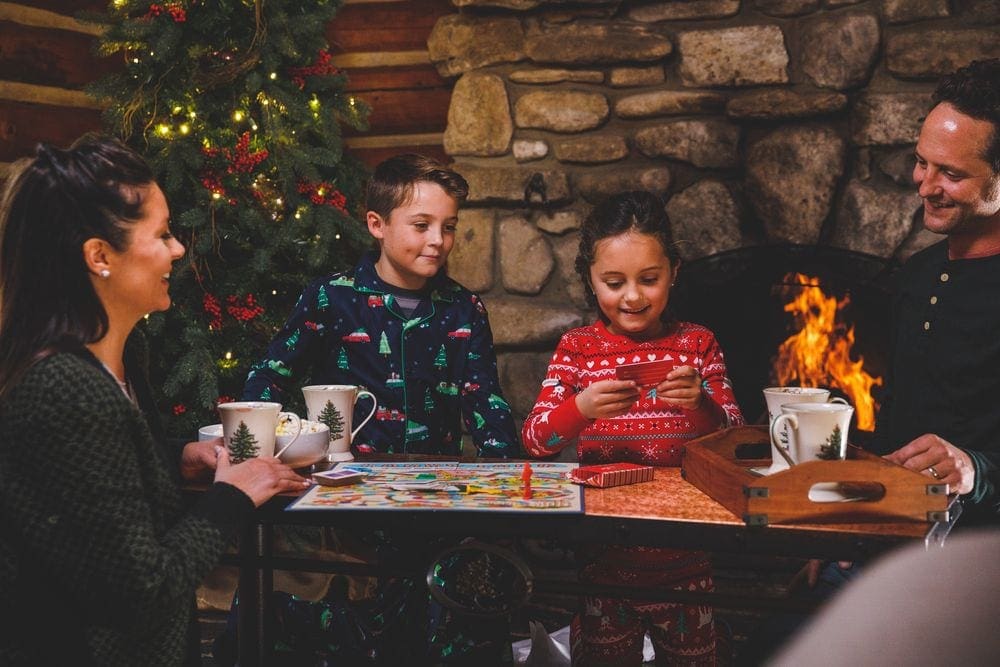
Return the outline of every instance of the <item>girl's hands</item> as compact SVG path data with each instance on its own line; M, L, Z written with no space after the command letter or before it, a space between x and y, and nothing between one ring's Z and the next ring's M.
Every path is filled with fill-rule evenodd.
M702 387L702 379L697 369L687 365L676 367L667 374L666 380L660 383L656 388L656 397L668 404L689 410L696 410L701 404L703 398Z
M580 412L589 419L607 418L619 416L626 413L629 409L640 397L640 391L634 380L602 380L593 383L575 396L576 405Z
M278 493L292 491L301 491L311 483L300 476L276 457L254 457L235 465L230 463L228 450L223 447L217 447L215 481L228 483L243 491L252 501L258 507Z

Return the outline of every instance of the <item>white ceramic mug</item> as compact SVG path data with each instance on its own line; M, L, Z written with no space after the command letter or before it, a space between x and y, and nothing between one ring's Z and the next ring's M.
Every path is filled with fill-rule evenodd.
M355 385L313 385L302 388L309 419L324 423L330 428L330 444L327 458L331 461L350 461L354 458L350 450L351 444L355 435L375 414L377 407L377 400L372 393ZM355 404L361 398L366 396L372 400L372 407L367 416L352 430L352 424Z
M843 460L846 455L847 437L854 408L850 405L839 403L795 403L782 405L781 414L776 417L770 428L772 441L778 441L778 452L789 466L813 460ZM780 431L786 423L788 427L788 443L782 442Z
M782 405L800 403L833 403L848 404L845 400L839 397L830 400L830 390L823 388L787 386L788 387L771 387L763 389L764 396L767 408L769 429L780 414ZM787 441L787 428L776 432L781 437L776 439L774 430L770 430L771 452L772 466L768 469L767 475L790 467L779 448L779 441Z
M237 462L257 456L265 457L281 455L297 438L301 430L301 419L293 413L281 411L281 403L252 401L250 402L233 402L219 404L218 408L222 424L224 443L229 450L232 461ZM275 452L276 431L280 420L291 422L293 435L280 451Z

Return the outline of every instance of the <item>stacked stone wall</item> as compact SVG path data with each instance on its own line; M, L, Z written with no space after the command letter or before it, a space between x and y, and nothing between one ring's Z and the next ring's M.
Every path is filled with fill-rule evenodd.
M501 380L518 415L531 407L553 347L564 330L594 320L573 267L580 223L594 203L615 192L645 188L663 196L686 262L727 250L764 244L828 245L899 260L934 240L917 219L919 201L910 182L913 147L937 77L981 57L1000 57L1000 4L993 0L682 0L651 2L584 0L453 0L456 12L439 19L427 43L431 58L442 75L456 79L443 146L470 182L471 194L450 268L452 275L485 296L500 354Z

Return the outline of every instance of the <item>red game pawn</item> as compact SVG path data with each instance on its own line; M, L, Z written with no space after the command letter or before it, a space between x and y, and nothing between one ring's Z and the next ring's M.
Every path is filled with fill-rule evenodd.
M532 499L533 495L531 485L531 480L533 472L529 462L525 461L521 476L523 484L523 499L528 500Z

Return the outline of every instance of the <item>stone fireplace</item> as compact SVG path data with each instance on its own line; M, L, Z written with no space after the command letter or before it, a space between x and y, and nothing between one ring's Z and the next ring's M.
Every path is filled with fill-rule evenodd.
M555 342L564 330L593 320L573 268L580 222L596 201L621 190L648 189L663 196L685 262L675 297L678 314L718 329L747 419L755 420L766 366L776 346L771 288L789 270L813 271L836 291L849 290L860 314L858 344L878 350L885 330L887 276L894 264L935 240L915 217L920 203L910 182L912 151L936 78L976 58L1000 56L998 4L989 0L686 0L650 2L586 0L453 0L457 12L439 19L428 41L429 54L442 75L455 79L443 146L472 187L449 268L453 276L485 297L498 347L502 384L519 418L531 408Z

